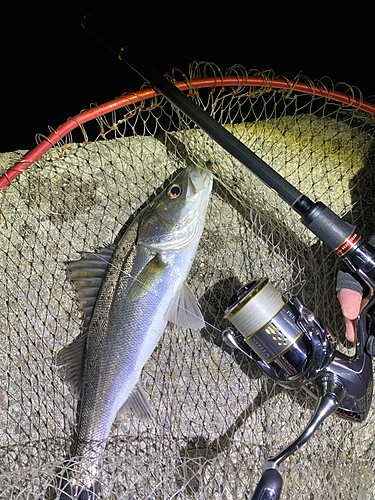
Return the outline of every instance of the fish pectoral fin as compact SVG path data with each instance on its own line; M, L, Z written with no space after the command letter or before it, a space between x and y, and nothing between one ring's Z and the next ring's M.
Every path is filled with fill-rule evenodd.
M128 298L130 301L134 301L144 296L155 288L157 284L161 278L166 269L168 265L162 258L158 252L147 264L137 276L134 280L128 291Z
M204 328L205 322L200 309L200 306L197 300L186 283L185 281L182 286L178 291L165 314L164 319L182 327L196 329Z
M81 387L83 364L83 358L86 341L86 333L82 333L69 344L60 350L57 355L55 362L55 366L60 366L59 370L59 374L62 379L68 383L72 391L76 397L79 397L81 393Z
M147 394L140 383L137 383L134 389L130 394L128 398L118 412L116 420L121 420L126 412L130 410L140 419L144 421L150 421L152 414L152 409L148 400Z

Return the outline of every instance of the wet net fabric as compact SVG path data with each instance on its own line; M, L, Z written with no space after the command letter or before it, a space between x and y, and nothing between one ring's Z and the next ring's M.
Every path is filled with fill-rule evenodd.
M192 160L212 163L215 180L202 238L188 282L201 304L207 328L192 331L168 325L157 348L143 370L142 382L154 411L152 422L145 424L130 414L114 425L106 447L100 494L102 499L250 499L267 457L296 437L311 418L316 402L303 391L285 391L266 378L255 364L222 344L221 332L231 324L222 318L232 293L246 281L266 276L284 295L300 294L309 307L338 334L338 349L347 352L340 311L334 292L338 262L319 241L300 224L298 217L285 203L200 130L161 98L137 108L126 108L86 126L86 144L78 137L52 149L0 194L0 328L0 499L41 499L53 496L50 488L57 468L69 454L76 418L76 401L58 374L54 362L57 352L81 332L82 318L64 262L80 258L80 252L91 251L112 243L125 223L146 204L173 174ZM312 199L322 201L366 236L375 235L373 125L369 115L314 97L270 90L220 89L191 97L297 188ZM331 416L303 448L281 465L284 499L373 499L375 491L373 438L375 431L373 409L365 423L357 424ZM4 170L22 156L22 152L1 155L1 166Z

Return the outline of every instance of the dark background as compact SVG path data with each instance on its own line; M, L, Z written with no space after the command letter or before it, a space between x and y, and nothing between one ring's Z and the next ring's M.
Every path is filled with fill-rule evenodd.
M80 25L84 14L90 14L122 35L124 41L162 72L170 72L174 66L186 70L192 60L214 62L223 70L237 62L249 69L272 70L291 79L301 70L313 80L328 76L335 82L345 82L360 88L366 98L375 94L375 39L373 2L307 1L293 2L271 1L175 1L135 2L107 0L90 2L13 0L1 5L0 14L1 49L0 54L0 152L34 148L36 133L48 134L48 126L56 127L94 102L100 104L126 92L139 89L143 81L106 49L99 45Z

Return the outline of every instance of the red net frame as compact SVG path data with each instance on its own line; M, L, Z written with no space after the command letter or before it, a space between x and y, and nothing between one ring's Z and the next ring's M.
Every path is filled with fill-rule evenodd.
M252 95L251 87L259 88L263 93L272 89L286 92L285 98L292 92L325 98L330 101L339 103L343 106L352 108L368 113L371 117L375 116L375 104L362 99L362 95L356 97L351 86L348 93L328 88L320 82L316 84L310 80L302 81L297 77L294 81L283 77L271 78L263 74L262 76L249 76L245 77L231 76L193 78L189 81L179 81L174 83L177 88L182 91L188 91L188 95L192 96L200 89L211 88L211 92L222 91L227 87L234 87L233 94L237 92L236 88L250 87L246 94ZM5 189L19 175L26 170L35 162L41 159L42 155L76 128L81 127L88 122L127 106L134 105L161 95L151 88L147 88L123 95L105 103L83 111L74 117L69 119L55 130L39 144L5 172L0 178L0 190ZM69 145L64 146L69 150Z

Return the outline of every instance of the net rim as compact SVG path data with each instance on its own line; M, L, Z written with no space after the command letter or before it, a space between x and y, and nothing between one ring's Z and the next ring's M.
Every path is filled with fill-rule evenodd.
M220 86L220 91L224 91L226 87L237 87L237 89L247 87L260 87L264 92L275 89L321 97L348 107L365 112L371 116L375 116L375 104L358 97L327 87L322 84L316 84L311 81L289 80L283 77L270 78L264 74L260 76L249 76L245 77L235 76L221 76L194 78L188 81L173 81L174 85L181 91L188 91L189 95L194 95L194 90L206 88L211 88L213 93ZM127 106L134 105L144 101L158 97L160 93L151 88L147 88L128 93L107 102L83 111L77 115L68 119L30 151L0 176L0 191L8 187L15 178L25 171L35 162L42 159L42 155L75 129L90 121ZM237 90L233 90L231 94L236 95ZM247 95L252 95L249 90Z

